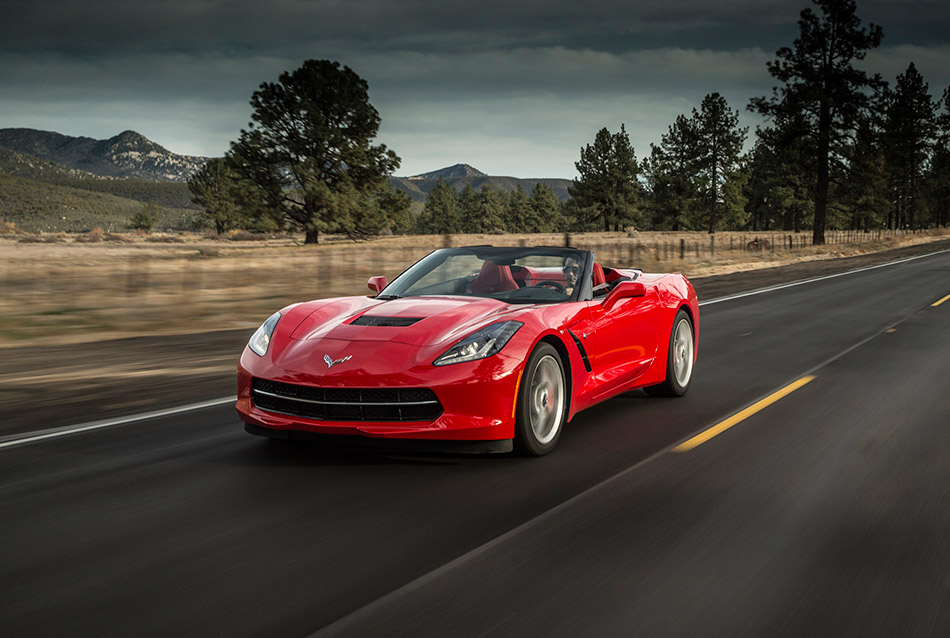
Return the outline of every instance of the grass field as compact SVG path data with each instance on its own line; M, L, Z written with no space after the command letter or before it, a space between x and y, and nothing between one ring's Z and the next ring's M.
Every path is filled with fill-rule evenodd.
M600 233L565 235L480 235L387 237L360 243L332 237L319 246L303 246L298 238L282 238L263 241L231 241L194 235L112 236L115 241L90 241L90 235L7 235L0 238L0 347L30 343L63 343L148 334L168 334L245 327L251 330L273 311L289 303L306 299L369 293L365 283L370 276L382 274L391 279L429 251L447 245L493 244L505 245L571 245L596 251L598 261L609 266L638 267L654 272L677 271L695 277L838 256L847 256L948 237L947 229L915 233L829 233L825 247L807 246L810 236L779 233Z

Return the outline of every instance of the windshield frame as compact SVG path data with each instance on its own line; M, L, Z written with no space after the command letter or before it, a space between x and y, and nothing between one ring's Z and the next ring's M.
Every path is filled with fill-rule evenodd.
M529 247L498 247L486 245L436 249L404 271L375 296L380 299L389 299L409 297L442 296L461 296L475 298L488 298L511 304L546 304L576 302L590 297L593 259L593 253L578 248L545 246ZM515 260L529 256L541 256L560 257L562 261L568 254L578 258L580 263L580 271L577 282L570 296L564 299L553 300L533 299L504 299L482 294L437 294L430 295L402 294L424 276L445 262L448 258L460 255L473 255L480 259L492 259Z

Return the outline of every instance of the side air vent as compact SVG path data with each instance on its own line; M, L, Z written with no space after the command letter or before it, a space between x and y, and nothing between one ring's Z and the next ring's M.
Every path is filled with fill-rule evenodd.
M385 327L405 327L410 326L422 319L421 317L416 318L410 317L388 317L363 315L352 321L350 325L378 326Z

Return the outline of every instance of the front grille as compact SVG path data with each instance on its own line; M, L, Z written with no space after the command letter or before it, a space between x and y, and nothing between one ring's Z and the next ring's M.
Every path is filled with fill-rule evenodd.
M323 388L299 385L254 378L252 382L252 396L255 406L268 411L326 421L431 421L439 417L444 410L433 390L426 388Z

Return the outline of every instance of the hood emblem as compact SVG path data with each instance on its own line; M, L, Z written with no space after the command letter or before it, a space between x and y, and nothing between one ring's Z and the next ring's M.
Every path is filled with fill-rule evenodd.
M352 358L352 355L347 356L337 360L333 360L328 354L325 354L323 358L328 367L328 368L332 368L334 365L341 364L347 361Z

